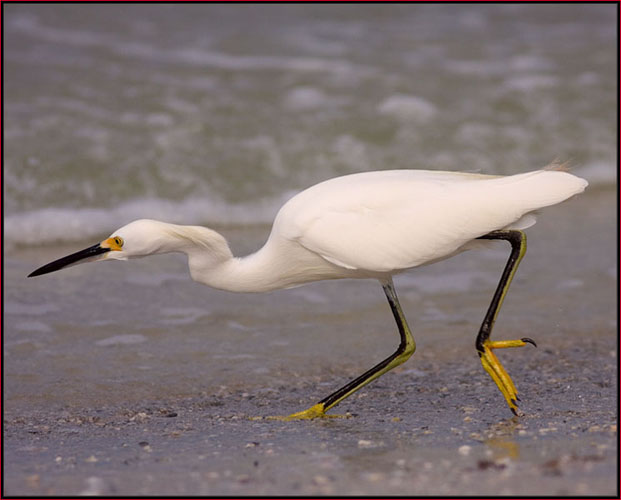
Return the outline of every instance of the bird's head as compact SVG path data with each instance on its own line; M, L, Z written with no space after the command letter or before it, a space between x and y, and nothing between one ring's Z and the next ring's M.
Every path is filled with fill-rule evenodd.
M109 237L94 245L45 265L32 272L28 277L33 277L49 273L78 264L103 260L123 260L171 251L169 243L171 239L168 224L153 220L143 219L131 222L112 233Z

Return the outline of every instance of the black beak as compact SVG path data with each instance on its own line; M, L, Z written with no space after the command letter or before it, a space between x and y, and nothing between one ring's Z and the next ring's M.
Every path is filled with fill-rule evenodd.
M57 260L43 266L37 269L28 275L28 277L34 277L53 272L72 265L87 261L99 255L107 252L111 250L111 248L103 247L99 243L90 247Z

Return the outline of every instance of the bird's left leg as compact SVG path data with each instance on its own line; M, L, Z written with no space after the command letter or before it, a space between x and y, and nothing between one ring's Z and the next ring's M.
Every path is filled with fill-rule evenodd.
M493 352L494 349L523 346L529 343L536 346L535 342L527 336L518 340L494 341L490 340L492 329L510 284L520 262L526 251L526 236L521 230L497 230L480 237L479 239L499 239L509 241L512 247L511 253L478 334L476 341L476 347L483 366L501 391L513 413L517 416L517 404L519 400L515 386L510 377Z
M278 418L285 420L303 420L321 417L331 417L325 413L337 404L375 379L409 359L416 349L416 345L397 297L392 281L390 279L383 283L383 287L397 325L400 337L400 344L394 353L358 377L306 410L284 417Z

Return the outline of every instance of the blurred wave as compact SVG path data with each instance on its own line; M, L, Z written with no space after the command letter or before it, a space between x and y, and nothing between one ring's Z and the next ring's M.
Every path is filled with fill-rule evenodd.
M451 5L267 5L9 4L5 11L4 189L5 243L9 246L84 239L108 233L133 218L152 217L181 223L223 225L269 223L282 202L295 192L324 179L363 170L417 168L513 173L541 167L556 158L569 159L594 186L616 184L616 30L614 5Z

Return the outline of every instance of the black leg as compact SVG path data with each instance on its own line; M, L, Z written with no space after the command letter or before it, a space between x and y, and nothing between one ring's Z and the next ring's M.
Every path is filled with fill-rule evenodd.
M383 287L398 327L400 338L400 344L394 353L358 377L320 401L319 403L304 411L292 414L286 419L307 419L323 416L325 412L336 405L350 395L380 376L406 361L414 353L416 346L406 321L391 280L383 284Z
M493 349L524 346L527 342L537 346L532 339L525 337L519 340L497 341L490 341L491 333L499 311L518 266L526 251L526 235L520 230L498 230L480 237L480 239L493 239L506 240L510 242L512 249L498 285L477 336L476 347L483 366L500 389L513 413L517 415L517 390L508 374L492 351Z

